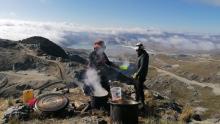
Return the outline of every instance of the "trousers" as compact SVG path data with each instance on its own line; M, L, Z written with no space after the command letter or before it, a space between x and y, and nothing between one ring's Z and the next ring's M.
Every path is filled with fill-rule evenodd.
M145 100L144 93L144 85L145 79L138 79L135 85L136 100L137 101L141 101L143 104Z

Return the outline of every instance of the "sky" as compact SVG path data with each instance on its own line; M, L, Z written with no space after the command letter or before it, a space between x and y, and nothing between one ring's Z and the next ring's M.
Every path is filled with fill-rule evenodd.
M220 33L220 0L0 0L0 19L8 19L28 21L55 22L69 22L77 24L98 27L135 27L146 28L150 27L157 28L165 30L180 31L194 32L205 33Z

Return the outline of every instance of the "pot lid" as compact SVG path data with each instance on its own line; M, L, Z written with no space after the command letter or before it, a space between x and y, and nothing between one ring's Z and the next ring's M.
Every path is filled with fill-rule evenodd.
M37 102L35 103L35 107L39 110L43 112L54 112L60 110L64 108L68 105L69 101L68 98L61 94L57 93L52 93L50 94L46 94L41 96L37 98Z

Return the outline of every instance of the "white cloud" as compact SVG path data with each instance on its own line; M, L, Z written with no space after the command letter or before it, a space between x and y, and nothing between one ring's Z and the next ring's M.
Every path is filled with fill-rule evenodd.
M200 49L208 51L216 48L214 44L211 42L202 42L198 43L198 46Z
M180 37L176 35L174 35L174 36L169 38L168 40L170 43L171 44L177 46L184 42L186 42L188 41L184 38Z
M155 37L151 36L149 39L151 40L149 41L158 42L162 42L166 39L159 37Z
M143 37L141 37L136 40L143 42L148 42L148 39Z
M170 44L179 49L192 50L202 50L207 51L215 49L219 49L217 45L216 43L216 46L213 42L209 41L206 41L206 40L208 37L202 35L199 39L193 38L182 37L174 35L174 36L171 37L166 40L168 40Z
M175 35L171 33L171 32L167 34L162 31L158 29L154 29L134 28L123 28L119 27L115 28L111 27L107 28L103 28L87 26L64 22L40 22L30 21L8 20L0 20L0 38L14 40L21 40L33 36L41 36L45 37L58 44L65 46L71 46L79 42L90 43L99 38L109 40L109 41L113 40L119 43L124 43L120 41L135 41L139 40L145 43L153 41L155 44L162 45L167 48L174 47L178 49L193 50L207 50L218 49L220 48L219 44L212 42L212 40L219 41L218 37L213 38L209 36L202 35L196 38L188 37L188 35Z
M172 46L179 49L191 50L195 50L198 49L198 45L190 40L191 39L184 38L186 37L182 37L175 35L167 39Z
M42 22L28 21L14 20L10 20L0 19L0 38L14 40L20 40L33 36L42 36L47 38L53 41L58 44L63 45L63 44L68 45L70 44L70 40L73 44L73 42L77 42L89 40L97 38L104 38L107 36L112 35L116 35L120 33L136 33L140 34L144 33L145 30L141 28L119 28L121 27L115 28L111 28L113 27L107 28L103 28L87 26L64 22ZM79 41L73 41L72 37L78 37L74 39ZM82 36L85 34L81 32L85 32L86 36ZM90 37L88 38L86 40L86 37Z

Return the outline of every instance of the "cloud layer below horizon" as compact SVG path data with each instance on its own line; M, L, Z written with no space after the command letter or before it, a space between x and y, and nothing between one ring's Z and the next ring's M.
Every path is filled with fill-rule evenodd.
M151 43L155 43L168 48L173 48L189 50L205 50L207 51L215 49L220 49L220 35L199 35L184 33L175 33L162 31L158 29L130 28L101 28L86 26L63 22L36 22L32 21L10 20L5 20L1 19L0 22L0 38L5 39L15 40L15 41L24 39L33 36L40 36L45 37L56 43L60 45L69 47L72 45L80 43L84 44L88 43L90 44L96 39L102 39L107 40L109 44L131 44L135 42L141 41L146 44Z

